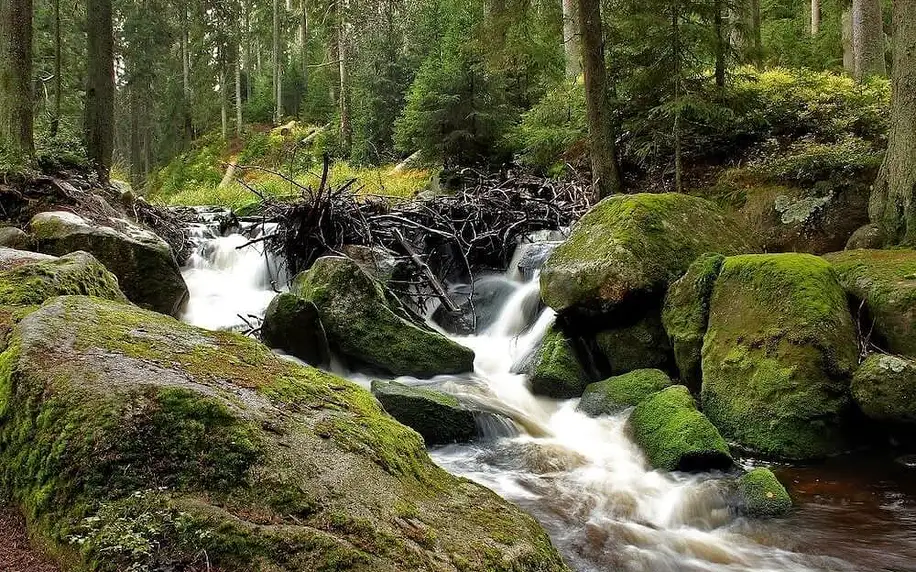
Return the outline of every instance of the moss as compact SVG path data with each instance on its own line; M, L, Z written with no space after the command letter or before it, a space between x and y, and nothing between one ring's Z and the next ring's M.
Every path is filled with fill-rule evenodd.
M665 297L662 313L662 321L666 332L671 342L681 381L693 391L698 393L702 380L701 366L703 339L707 329L709 314L709 305L714 285L725 259L722 255L709 253L701 256L691 264L684 276L672 284Z
M270 347L280 349L313 365L323 365L330 362L330 352L326 335L315 305L291 293L283 293L276 296L267 307L261 329L261 338Z
M670 343L662 325L658 306L653 303L639 320L632 324L603 331L596 334L595 339L599 349L608 362L610 375L617 375L640 369L671 369L673 359Z
M882 422L899 423L916 423L916 362L901 357L881 354L872 354L860 365L853 376L851 387L851 393L855 402L868 417Z
M441 392L419 387L412 387L395 382L373 381L371 386L372 392L381 403L387 412L399 421L419 432L428 445L444 444L469 440L476 436L476 425L473 413L463 408L455 397Z
M126 301L118 286L118 280L110 273L91 255L81 252L76 252L57 259L19 264L11 268L0 271L0 305L17 306L39 305L51 297L62 295L87 295L121 301Z
M637 405L651 395L674 384L665 372L655 369L640 369L599 382L590 384L585 389L577 409L591 416L606 415Z
M800 254L738 256L727 259L716 282L710 308L709 326L704 340L702 397L704 411L726 437L762 454L791 459L817 458L842 449L841 426L848 404L847 394L849 378L857 360L857 348L854 329L844 293L829 265L818 257Z
M547 305L561 312L578 308L593 311L608 311L619 307L634 297L649 295L661 296L669 284L681 276L696 257L706 252L733 254L752 251L753 245L744 231L726 217L714 204L699 198L670 193L622 195L607 198L591 209L575 226L568 240L558 247L547 261L540 278L542 297Z
M792 501L784 486L778 480L771 470L764 468L756 468L742 476L738 481L738 489L741 502L741 511L750 516L763 518L784 516L792 510Z
M370 277L352 260L338 257L326 257L317 260L310 270L297 276L294 281L291 291L316 306L333 350L345 357L395 375L409 375L417 377L430 377L434 375L466 372L473 369L473 351L410 319L407 313L392 300L381 285Z
M580 396L585 387L589 382L589 376L580 362L570 339L566 337L560 329L554 326L549 329L535 355L531 372L529 378L533 394L563 399Z

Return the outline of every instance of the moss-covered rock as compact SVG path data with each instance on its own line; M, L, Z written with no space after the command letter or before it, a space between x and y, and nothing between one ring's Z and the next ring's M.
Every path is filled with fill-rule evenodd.
M710 253L701 256L689 267L685 275L671 285L665 297L662 313L662 322L672 346L675 360L682 382L694 392L700 392L702 377L701 366L703 341L707 328L709 313L709 304L715 281L721 269L724 259L722 255Z
M849 380L857 362L857 346L854 327L845 294L829 264L819 257L803 254L739 255L726 259L715 285L710 305L709 323L703 346L702 375L703 410L726 437L762 454L789 459L816 458L842 451L841 425L847 408Z
M665 389L674 384L669 376L662 371L655 369L640 369L599 382L589 384L586 388L576 409L591 416L608 415L618 412L628 407L636 406L651 395Z
M659 311L657 306L652 306L650 310L634 323L602 331L596 334L595 338L598 348L607 361L610 375L618 375L639 369L660 369L669 370L673 365L673 357L669 340L664 330Z
M557 326L552 326L545 335L544 339L532 358L529 368L529 380L532 392L536 395L562 399L579 397L591 380L587 372L581 363L571 340Z
M370 277L352 260L340 257L324 257L316 261L310 270L296 276L291 289L293 293L316 306L333 351L344 357L394 375L408 375L420 377L466 372L473 369L474 354L472 350L454 342L411 318L384 289L382 285Z
M738 494L739 498L738 507L741 512L749 516L760 518L768 518L786 516L791 510L793 505L791 498L785 488L770 469L764 468L756 468L738 478Z
M55 257L15 250L0 248L0 306L26 306L39 305L49 298L62 295L86 295L126 302L124 295L119 288L117 279L91 255L84 252L75 252L59 258Z
M25 250L32 246L32 241L30 236L19 228L13 227L0 227L0 247Z
M678 385L667 388L650 396L636 406L627 422L627 431L644 452L650 464L657 469L672 471L697 471L728 468L733 464L728 445L710 421L697 409L695 401L686 387Z
M579 311L592 314L615 310L634 298L663 295L668 285L681 276L698 256L706 252L733 254L753 251L752 242L745 232L725 216L714 204L702 199L681 194L635 194L609 197L592 208L574 227L569 238L552 253L542 271L540 281L542 297L547 305L560 312Z
M853 375L851 391L854 400L866 416L879 422L916 424L916 362L897 356L881 354L872 354L862 363Z
M884 242L884 239L880 227L875 224L867 224L858 228L849 238L845 246L845 250L866 249L880 249Z
M870 318L874 321L873 341L892 353L916 358L916 250L853 250L828 254L824 257L831 263L847 293L866 304Z
M566 569L542 528L533 519L481 486L449 475L429 460L420 436L388 416L369 392L341 378L279 358L254 340L227 332L211 332L179 323L168 317L115 302L79 296L53 299L18 323L8 348L0 355L0 496L11 500L26 515L33 537L58 554L70 570L193 569L208 567L229 572L254 571L342 570L387 571L441 570L558 571Z
M38 251L58 256L77 251L86 251L94 256L117 277L122 290L129 299L142 307L177 317L188 298L189 293L169 244L158 236L125 220L120 220L120 230L92 223L81 217L72 213L60 211L40 213L31 219L30 228Z
M415 430L422 435L427 445L435 445L467 441L475 437L477 432L474 415L471 411L464 408L454 396L427 388L408 386L400 383L388 381L373 381L371 385L372 392L389 414L402 423Z
M316 366L330 363L330 350L325 331L320 319L317 306L291 293L281 293L274 298L267 308L261 328L261 337L265 344L272 348L279 349Z

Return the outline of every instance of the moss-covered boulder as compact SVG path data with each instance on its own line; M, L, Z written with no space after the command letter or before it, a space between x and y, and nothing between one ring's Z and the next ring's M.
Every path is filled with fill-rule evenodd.
M21 320L0 360L0 494L24 512L34 538L59 554L69 570L125 570L320 571L508 570L538 572L567 570L543 530L533 519L482 486L451 476L428 459L420 435L387 416L369 392L341 378L279 358L258 342L232 333L201 330L132 306L86 297L55 298Z
M710 421L697 409L695 401L686 387L678 385L667 388L650 396L636 406L627 422L627 431L644 452L649 462L654 468L669 471L698 471L729 468L733 464L728 445Z
M569 238L552 253L545 265L540 276L542 298L548 306L560 312L579 311L592 314L615 310L630 301L647 296L661 297L669 284L680 277L697 257L706 252L720 252L727 255L753 251L752 241L742 229L729 219L713 204L703 199L682 194L651 194L620 195L607 198L596 205L575 225Z
M714 284L725 259L722 255L710 253L701 256L689 267L685 275L672 284L665 297L662 313L662 322L673 349L674 358L682 382L694 392L700 392L702 377L701 367L703 342L707 327L709 315L709 306Z
M916 358L916 250L868 250L860 249L828 254L824 256L833 266L841 283L848 293L859 301L864 301L868 310L867 314L874 322L871 340L890 352Z
M557 326L551 326L528 366L530 387L533 394L562 399L580 397L591 379L580 361L572 341Z
M474 355L473 351L445 337L413 319L381 285L367 274L352 260L340 257L324 257L316 261L310 270L295 277L291 292L316 306L332 350L343 357L393 375L409 375L419 377L467 372L473 369Z
M739 478L737 483L738 499L738 509L742 513L755 518L768 518L785 516L791 511L793 504L791 498L785 488L770 469L764 468L755 468Z
M91 255L84 252L75 252L58 258L51 256L3 248L0 248L0 306L35 306L52 297L63 295L86 295L126 302L126 298L119 288L117 279L100 263Z
M852 397L861 410L870 418L882 422L916 424L916 362L897 356L881 354L872 354L862 363L853 375L851 387Z
M16 249L29 249L32 245L32 241L30 236L19 228L13 227L0 227L0 247Z
M620 376L612 377L606 380L590 384L586 388L577 407L578 410L591 416L608 415L618 412L628 407L636 406L651 395L673 385L672 379L664 372L656 369L640 369Z
M634 323L619 326L596 333L595 338L597 346L607 362L609 375L618 375L639 369L661 369L668 370L673 367L673 356L670 343L663 327L658 307L653 305L650 310Z
M373 381L371 385L372 392L389 414L402 423L415 430L422 435L427 445L437 445L471 440L477 434L475 418L473 412L464 408L454 396L427 388L408 386L400 383L388 381Z
M317 307L312 303L290 293L281 293L273 299L266 310L261 329L261 338L267 346L284 351L312 365L319 366L330 362L330 349Z
M702 394L703 410L726 437L747 448L766 455L788 459L818 458L841 451L843 447L841 428L848 405L849 380L856 365L858 352L854 326L845 294L829 264L821 258L806 254L739 255L726 259L715 285L710 305L709 325L704 341L702 367Z
M866 249L880 249L884 242L883 236L879 226L875 224L866 224L857 229L849 238L845 246L845 250Z
M86 251L94 256L108 268L118 279L121 289L130 300L142 307L177 317L190 295L170 246L160 237L126 220L119 220L119 229L92 223L73 213L60 211L40 213L31 220L30 227L38 252L59 256L76 251Z

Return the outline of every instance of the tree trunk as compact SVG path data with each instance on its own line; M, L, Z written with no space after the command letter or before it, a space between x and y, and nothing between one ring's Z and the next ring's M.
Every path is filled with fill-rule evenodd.
M821 11L820 0L811 0L811 20L810 27L811 35L814 36L818 35L820 31L821 17Z
M855 75L855 57L853 45L853 36L852 13L850 8L843 11L841 18L841 27L843 54L843 66L845 71L851 75Z
M235 54L236 56L234 61L235 83L235 101L236 123L236 135L241 138L242 132L243 121L242 102L241 71L241 46L238 46Z
M309 72L308 63L308 40L309 36L308 17L307 4L306 0L300 0L300 7L301 11L300 18L300 60L303 94L308 91Z
M181 24L181 42L183 103L184 128L186 140L190 141L194 139L193 126L192 103L192 94L190 80L190 60L189 39L188 22L189 18L188 13L188 7L182 7Z
M872 221L880 227L885 241L892 244L916 245L916 0L894 0L893 7L894 34L892 96L888 149L872 193L869 213Z
M599 199L621 191L621 183L617 165L612 111L608 95L607 74L604 57L604 41L600 7L600 0L578 0L578 10L587 110L590 158L594 188Z
M762 67L763 54L762 45L760 0L738 0L738 4L733 8L731 16L732 26L731 42L735 47L743 63L751 63L758 67Z
M227 64L225 53L220 56L221 61L219 75L219 87L221 115L221 135L224 140L228 140L228 115L229 113L228 76L226 68ZM225 50L220 51L225 52Z
M87 67L88 81L85 108L85 134L87 155L102 182L107 184L112 160L114 128L114 51L111 0L87 0Z
M717 88L721 89L725 87L726 77L726 72L727 40L724 27L724 0L715 0L714 5L714 22L715 44L715 81Z
M34 154L32 115L32 91L31 87L32 53L32 0L0 0L0 155L5 153L9 159L17 163L28 163Z
M563 31L564 51L565 55L566 73L567 77L571 79L576 79L581 72L581 50L579 44L578 29L576 7L576 0L562 0Z
M348 154L352 146L352 130L350 118L350 100L348 54L348 40L349 28L347 24L347 18L348 4L347 0L338 0L337 9L337 18L339 73L340 86L339 93L340 133L344 154Z
M881 0L853 0L852 7L853 45L855 77L859 80L863 80L871 76L886 76L887 72L885 60L885 46Z
M130 183L135 189L139 189L143 183L142 152L142 144L141 139L139 90L138 86L134 83L137 80L132 80L128 87L129 128L130 126L129 143Z
M682 83L682 61L680 31L680 0L676 0L672 6L672 52L674 64L674 74L675 88L674 92L675 114L673 127L675 147L675 188L678 193L683 193L683 178L681 126L681 108L680 110Z
M275 101L274 120L275 124L279 125L282 119L282 95L280 53L280 41L279 37L280 33L279 18L279 0L273 0L273 18L272 51L273 85Z
M53 6L54 28L54 85L55 97L50 126L50 133L51 137L56 137L58 133L61 113L62 89L62 56L61 33L60 0L53 0Z

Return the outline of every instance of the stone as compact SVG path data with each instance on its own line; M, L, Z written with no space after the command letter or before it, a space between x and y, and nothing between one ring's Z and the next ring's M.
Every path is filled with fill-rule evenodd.
M589 384L586 388L577 407L579 411L591 416L610 415L617 413L629 407L634 407L653 394L675 384L665 372L655 369L640 369L618 376L612 377L603 381Z
M281 350L314 366L330 364L330 348L317 308L314 304L290 293L281 293L272 300L265 313L261 328L261 338L268 347Z
M745 515L757 518L771 518L785 516L791 512L793 505L791 498L785 488L770 469L764 468L756 468L738 478L739 511Z
M165 241L156 235L126 220L118 220L120 229L94 224L80 216L69 212L58 211L37 214L31 219L30 226L38 251L59 256L79 250L89 252L108 268L118 279L121 289L130 300L142 307L173 316L179 315L188 299L188 290L171 249Z
M660 314L657 307L653 307L643 317L633 324L602 331L595 335L597 346L608 362L610 375L618 375L640 369L659 369L670 370L673 363L673 357L669 340L662 325Z
M32 245L31 237L21 229L14 227L0 227L0 247L24 250L29 250Z
M428 446L470 441L477 435L474 412L462 407L455 397L443 392L421 387L410 386L391 381L373 381L371 385L372 392L387 412L400 422L417 431L424 439Z
M551 254L553 253L562 242L560 241L550 241L548 242L537 242L523 243L518 245L514 258L517 261L514 268L509 270L518 273L518 277L525 281L532 280L542 268Z
M851 392L854 401L868 418L881 422L907 424L916 423L916 361L893 355L879 354L871 354L858 368L852 377Z
M880 228L875 224L867 224L858 228L849 238L845 246L845 250L868 249L879 249L883 246L884 240Z
M533 394L560 399L567 399L581 396L590 379L587 372L579 360L572 341L557 326L552 326L545 335L541 344L535 353L530 364L529 382Z
M407 263L398 259L397 254L384 248L359 245L344 245L341 249L341 253L355 261L367 274L385 285L394 277L405 270Z
M726 259L714 287L702 357L702 409L725 437L756 453L787 460L799 460L820 458L843 451L842 427L849 404L848 392L850 377L857 363L858 351L854 325L845 294L829 264L821 258L805 254L738 255Z

